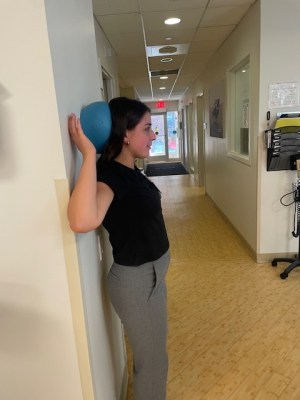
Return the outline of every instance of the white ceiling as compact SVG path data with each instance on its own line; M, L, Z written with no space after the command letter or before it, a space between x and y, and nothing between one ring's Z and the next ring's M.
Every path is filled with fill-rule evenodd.
M179 99L201 73L212 55L219 47L243 17L249 8L256 0L93 0L93 10L96 18L114 50L117 56L120 87L134 87L141 101L154 101L159 99L170 100ZM159 76L151 76L152 71L178 70L177 74L170 75L165 73L168 79L161 80ZM180 24L169 26L164 24L164 20L171 17L177 17L181 19ZM174 53L164 53L160 56L159 49L166 46L175 46L178 50ZM171 62L164 63L160 60L167 57L173 58ZM170 41L165 39L171 37Z

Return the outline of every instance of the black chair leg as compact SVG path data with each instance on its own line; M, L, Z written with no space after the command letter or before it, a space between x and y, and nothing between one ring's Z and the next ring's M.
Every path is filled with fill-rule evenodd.
M289 262L290 264L289 266L284 269L284 270L280 275L281 279L285 279L287 278L289 273L295 268L300 266L300 258L274 258L272 261L272 266L275 267L277 266L278 262Z
M277 263L280 262L288 262L293 263L295 260L295 258L274 258L272 261L272 266L277 266Z
M297 259L293 261L280 275L281 279L285 279L287 278L289 273L295 268L300 266L300 259Z

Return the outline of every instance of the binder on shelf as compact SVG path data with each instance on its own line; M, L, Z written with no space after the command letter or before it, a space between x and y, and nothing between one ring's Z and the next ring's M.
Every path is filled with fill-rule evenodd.
M265 139L267 150L267 171L274 171L294 169L295 163L295 159L300 158L300 118L281 118L276 121L275 129L269 129L265 131Z

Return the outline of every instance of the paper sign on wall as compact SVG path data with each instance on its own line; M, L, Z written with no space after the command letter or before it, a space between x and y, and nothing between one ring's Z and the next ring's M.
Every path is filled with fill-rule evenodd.
M275 108L286 107L294 107L299 105L299 82L292 82L288 83L278 83L269 85L269 109Z

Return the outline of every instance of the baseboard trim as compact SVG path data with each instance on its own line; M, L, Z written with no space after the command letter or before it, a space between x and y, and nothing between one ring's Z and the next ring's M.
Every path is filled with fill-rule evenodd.
M237 229L223 212L217 205L209 195L209 194L206 193L207 196L210 200L214 206L218 211L221 215L222 217L231 227L239 237L240 239L246 247L249 252L251 257L257 262L257 254L256 252L249 244Z
M257 259L256 262L259 263L271 263L274 258L291 258L291 259L295 258L295 252L291 252L293 253L263 253L257 254L256 259Z
M236 233L247 248L251 256L255 261L257 263L271 263L274 258L283 258L285 257L290 258L294 258L298 256L295 252L285 253L258 253L253 249L236 228L222 211L216 204L208 194L206 193L207 196L210 200L214 206L219 212L222 216L222 217L231 227Z

